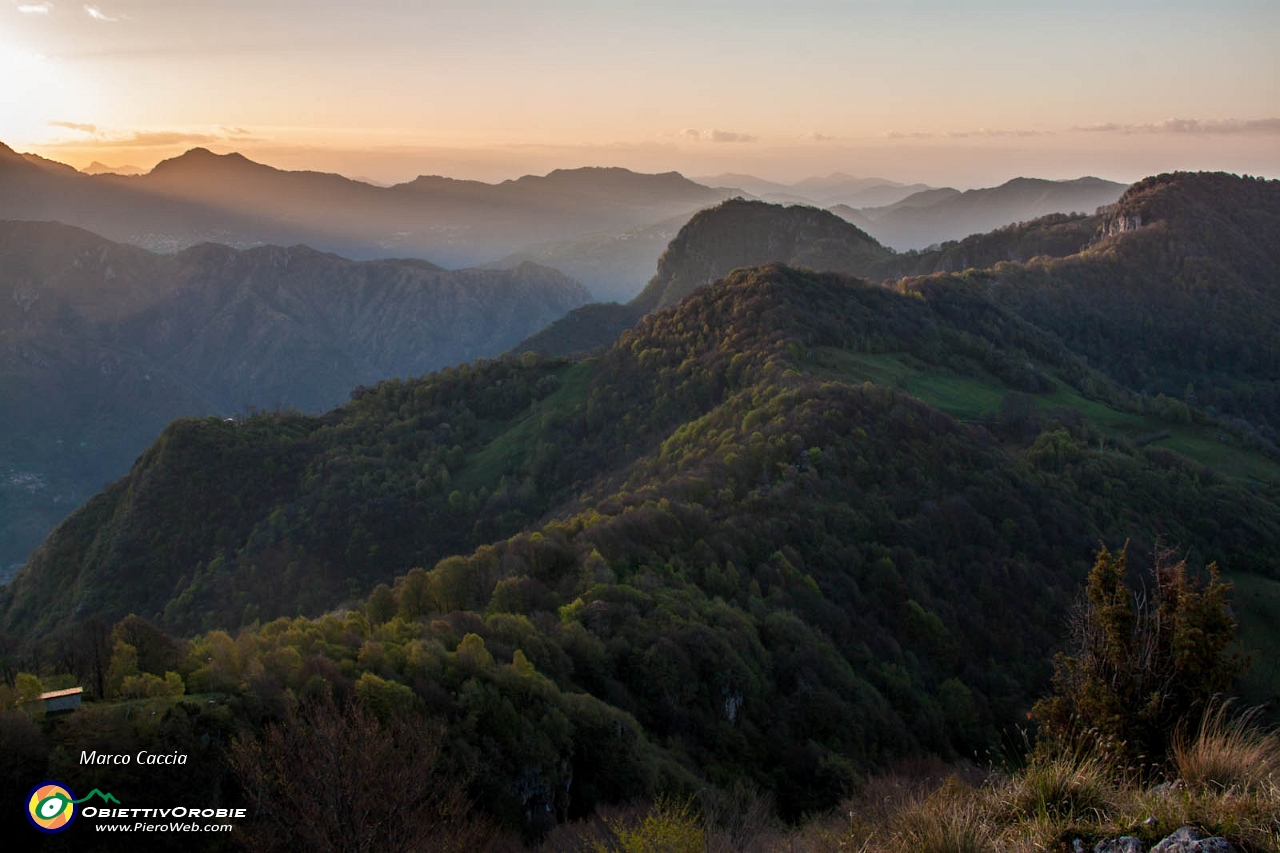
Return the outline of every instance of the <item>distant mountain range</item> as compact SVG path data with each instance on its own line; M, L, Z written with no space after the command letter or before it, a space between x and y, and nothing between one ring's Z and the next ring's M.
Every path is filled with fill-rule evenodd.
M929 188L922 184L904 185L878 179L861 179L839 174L783 185L736 173L697 179L715 185L720 192L779 204L824 207L886 246L899 251L918 251L1048 215L1072 213L1093 214L1098 208L1115 202L1125 185L1089 178L1062 182L1016 179L998 187L964 192L950 188ZM605 231L525 249L492 264L504 267L527 259L561 269L587 284L600 301L625 301L634 297L673 234L692 218L687 213L658 223L622 231Z
M919 183L909 185L881 178L860 178L841 173L833 173L824 177L811 177L792 184L786 184L764 180L747 174L724 173L713 176L692 178L697 182L710 186L737 189L765 201L787 204L807 204L820 207L846 205L855 208L884 206L892 204L914 194L929 190L929 186Z
M126 165L115 167L108 166L98 161L95 161L88 166L80 170L85 174L92 175L108 174L127 175L136 175L145 174L147 170L131 165Z
M265 246L244 251L208 244L161 256L57 223L0 222L0 497L0 571L21 562L55 523L107 480L117 478L166 423L176 417L213 414L229 416L258 408L293 407L317 413L344 401L357 386L392 377L416 375L502 351L589 298L586 289L557 271L527 263L513 270L444 270L422 260L352 261L304 247Z
M617 168L570 169L493 184L428 175L389 187L326 173L278 170L235 154L218 155L197 147L140 175L134 167L107 167L97 162L83 171L33 155L21 155L0 144L0 218L60 221L155 251L173 251L210 240L242 248L269 243L307 245L353 258L422 257L440 265L510 267L527 260L552 266L580 280L601 300L627 300L637 294L672 236L696 211L735 196L832 209L886 245L900 250L917 249L1051 213L1092 210L1117 199L1124 186L1092 178L1063 182L1018 179L996 188L966 192L835 173L786 185L732 172L692 181L674 172L649 176Z
M645 280L652 274L655 262L682 227L691 218L691 214L681 214L659 222L618 231L593 232L569 239L532 246L504 257L484 266L495 268L507 268L529 261L559 269L589 287L599 301L625 301L635 296Z
M883 244L899 250L918 249L1055 213L1091 213L1118 200L1127 185L1090 177L1067 181L1017 178L997 187L960 191L949 188L923 190L882 207L866 207L854 210L848 205L835 206L832 211L867 231Z
M238 154L219 155L198 148L161 163L145 175L85 174L66 166L20 154L0 144L0 218L59 221L82 227L112 239L159 251L171 251L211 240L243 248L266 243L305 244L355 258L419 256L449 267L484 263L533 244L570 238L594 231L628 229L691 213L727 196L674 173L646 175L612 167L565 170L493 184L429 176L392 187L378 187L329 173L284 171L254 162Z

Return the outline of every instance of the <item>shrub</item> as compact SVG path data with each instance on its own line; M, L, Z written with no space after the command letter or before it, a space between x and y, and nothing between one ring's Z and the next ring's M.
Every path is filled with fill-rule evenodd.
M593 842L592 849L597 853L704 853L707 847L702 821L690 802L679 803L661 797L640 820L611 820L606 823L615 840L612 844Z
M1041 724L1039 750L1047 756L1090 740L1114 768L1134 768L1163 761L1168 752L1170 736L1180 724L1195 729L1212 696L1226 689L1243 667L1243 660L1231 650L1236 626L1227 606L1230 585L1221 581L1215 564L1208 566L1208 582L1198 583L1189 577L1185 560L1173 563L1166 554L1158 555L1154 565L1152 594L1135 592L1126 585L1127 561L1125 550L1115 555L1103 547L1088 578L1087 595L1074 610L1072 652L1055 658L1054 694L1036 704L1032 714Z

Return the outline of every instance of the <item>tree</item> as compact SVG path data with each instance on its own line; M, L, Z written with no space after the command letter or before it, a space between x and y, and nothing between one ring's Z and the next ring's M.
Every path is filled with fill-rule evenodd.
M133 647L137 653L137 668L142 672L163 675L166 671L175 669L185 655L181 644L143 618L130 614L115 625L112 631L111 637L113 644L123 642Z
M126 679L140 675L137 649L132 645L120 640L115 641L106 677L107 695L116 696L120 695Z
M1054 693L1036 704L1032 714L1041 723L1040 747L1051 750L1079 745L1081 737L1093 738L1117 767L1153 766L1165 760L1173 733L1182 725L1194 731L1212 696L1228 689L1246 663L1232 648L1236 625L1227 604L1230 585L1220 580L1217 564L1209 564L1206 583L1190 578L1185 559L1173 562L1170 552L1157 553L1152 573L1153 589L1136 591L1126 586L1127 545L1117 555L1102 547L1088 579L1087 594L1076 607L1072 620L1072 650L1055 658Z
M18 697L18 703L19 707L28 703L37 701L44 690L41 680L35 675L28 673L18 673L15 678L15 686Z
M248 848L265 851L312 850L371 851L469 851L481 848L488 831L473 815L466 793L467 778L450 772L442 759L443 729L415 714L407 713L381 720L356 700L341 705L327 689L316 699L305 701L292 718L266 726L260 738L235 740L231 749L231 763L256 819L242 828Z

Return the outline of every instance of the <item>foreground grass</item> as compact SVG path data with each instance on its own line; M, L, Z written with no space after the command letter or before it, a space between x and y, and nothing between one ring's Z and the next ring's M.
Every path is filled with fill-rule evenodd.
M1182 826L1192 826L1210 836L1224 837L1243 853L1280 852L1280 735L1256 727L1256 713L1237 714L1227 705L1207 715L1200 730L1182 737L1171 755L1166 782L1144 782L1108 767L1098 755L1087 753L1035 759L1019 772L982 775L974 767L965 772L936 763L911 766L867 782L834 814L812 819L799 828L784 828L771 821L765 799L739 796L728 810L723 800L673 808L670 801L584 824L561 827L541 848L546 851L659 853L945 853L1071 851L1077 838L1090 851L1099 840L1136 836L1147 850Z

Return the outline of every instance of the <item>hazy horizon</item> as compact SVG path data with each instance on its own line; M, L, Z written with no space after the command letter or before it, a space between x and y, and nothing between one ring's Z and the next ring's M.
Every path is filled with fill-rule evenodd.
M276 0L217 4L139 0L89 4L19 0L0 10L0 72L24 83L0 95L0 141L81 168L93 162L145 168L197 145L286 169L312 169L394 183L425 173L492 181L580 166L620 166L644 172L678 171L691 176L740 172L783 183L832 172L963 188L994 185L1020 175L1060 179L1090 175L1127 182L1161 171L1203 169L1280 176L1280 58L1273 49L1280 7L1264 2L1205 3L1087 2L1065 9L990 2L806 2L783 8L757 3L648 4L642 9L570 2L532 8L525 4L381 3L361 6Z

